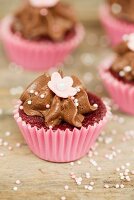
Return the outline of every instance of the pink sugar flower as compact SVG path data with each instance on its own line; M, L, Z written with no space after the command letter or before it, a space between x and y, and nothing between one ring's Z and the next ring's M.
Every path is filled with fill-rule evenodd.
M29 0L31 5L37 7L52 7L56 5L59 1L60 0Z
M67 76L63 78L61 76L58 72L54 72L51 77L51 81L48 82L48 86L58 97L65 98L71 97L76 95L77 91L77 89L71 86L73 86L73 79L71 77Z

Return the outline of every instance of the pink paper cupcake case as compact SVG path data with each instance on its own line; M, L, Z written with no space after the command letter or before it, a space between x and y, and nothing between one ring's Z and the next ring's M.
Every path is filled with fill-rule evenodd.
M20 103L19 101L14 112L14 117L20 129L20 130L26 141L26 142L33 153L40 158L44 160L55 162L68 162L76 160L82 157L87 153L89 152L89 150L95 142L98 136L108 120L110 116L110 109L107 105L107 112L105 117L98 124L94 124L94 126L90 126L87 128L82 127L80 130L76 128L72 131L68 129L64 131L59 130L53 131L52 129L46 130L42 128L41 129L37 129L37 127L31 127L30 124L26 124L19 116L18 110Z
M119 107L121 110L129 114L134 115L134 86L130 85L131 84L126 84L118 80L114 77L111 74L108 70L111 65L113 61L113 58L111 58L106 60L101 64L100 69L100 74L105 87L110 95L114 101Z
M13 17L9 16L2 20L1 25L1 31L0 35L6 52L10 60L23 67L24 69L38 71L44 70L48 70L50 68L55 67L59 64L63 62L68 55L72 53L72 52L80 43L83 40L85 33L83 26L80 24L76 25L75 30L75 35L64 41L59 43L54 43L46 41L36 42L26 40L18 36L11 31L11 24L13 20Z
M109 7L106 5L104 5L100 7L100 20L107 34L109 39L112 44L113 45L117 45L120 41L121 43L122 38L124 34L129 34L133 32L134 32L134 23L130 23L122 20L117 19L113 16L112 15L110 12Z

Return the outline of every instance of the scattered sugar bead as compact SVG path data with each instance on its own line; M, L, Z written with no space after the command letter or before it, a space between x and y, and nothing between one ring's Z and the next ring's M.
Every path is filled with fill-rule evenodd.
M50 106L48 103L46 106L47 109L51 107Z
M93 190L93 187L92 186L88 186L88 190L91 190L89 191Z
M49 125L49 129L52 129L54 127L50 126Z
M5 141L3 144L4 146L8 146L9 144L9 143Z
M134 170L133 171L132 169L131 174L134 175Z
M122 164L121 169L125 169L125 166L123 165Z
M110 185L106 184L105 183L104 188L108 188L107 189L110 187L108 186Z
M119 188L120 187L118 183L117 185L116 183L115 188Z
M8 149L10 151L14 150L13 149L13 147L9 146Z
M7 136L7 137L11 135L11 132L7 131L5 132L5 136Z
M18 190L18 187L14 186L16 187L13 187L13 190L16 191Z
M86 178L89 179L90 177L90 173L88 172L86 172Z
M120 176L120 179L123 180L126 178L124 176Z
M93 180L91 183L90 181L90 185L93 186L94 184Z
M126 166L130 166L130 163L126 163Z
M30 99L27 103L29 104L27 105L31 105L32 103L32 101Z
M38 94L37 90L35 93L36 97Z
M0 153L0 157L3 157L4 155L4 153Z
M66 200L66 198L67 197L63 196L62 195L61 200Z
M81 161L76 162L80 165L81 163Z
M48 14L48 10L46 8L42 8L40 11L40 13L42 16L46 16Z
M126 179L128 182L131 181L130 177L128 176L126 176Z
M18 185L22 183L21 182L20 180L16 180L16 184Z
M122 188L123 190L124 186L123 183L122 185L121 183L120 188Z
M45 96L44 94L41 94L40 97L41 98L43 99Z
M98 166L97 171L101 171L102 169L103 168L99 167Z
M88 189L88 185L85 185L84 188L87 189Z
M73 166L74 166L74 162L71 162L70 165Z
M120 170L120 168L116 168L116 171L119 172Z
M68 187L70 186L66 185L64 186L65 190L68 190L70 188Z
M20 143L16 143L16 147L18 148L22 146L21 145Z
M129 169L125 169L125 172L128 173L129 173L130 170Z

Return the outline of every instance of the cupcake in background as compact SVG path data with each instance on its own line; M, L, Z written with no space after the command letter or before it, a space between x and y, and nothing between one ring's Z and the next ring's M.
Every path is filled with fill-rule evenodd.
M122 36L125 34L129 34L134 32L134 1L132 0L107 0L100 8L100 18L102 25L103 25L106 32L112 45L117 45L122 40Z
M134 115L134 65L134 33L132 33L128 35L124 35L124 40L119 44L115 47L115 51L116 55L113 59L109 58L105 61L104 62L100 68L100 73L104 84L108 92L116 104L118 104L119 108L123 111L132 115Z
M42 70L47 70L52 67L54 67L63 62L68 55L79 45L82 40L84 36L84 29L82 25L78 22L73 9L68 5L57 0L27 0L21 8L19 8L17 12L12 15L8 16L4 18L1 24L1 38L7 54L11 61L15 62L16 64L21 65L24 69L37 71Z
M102 129L105 125L110 115L109 108L105 105L101 99L87 91L83 86L80 80L75 76L63 76L63 72L54 72L51 76L47 74L44 74L36 79L29 85L20 98L20 100L16 106L14 113L14 117L28 145L34 154L42 159L54 162L68 162L76 160L84 156L94 144Z

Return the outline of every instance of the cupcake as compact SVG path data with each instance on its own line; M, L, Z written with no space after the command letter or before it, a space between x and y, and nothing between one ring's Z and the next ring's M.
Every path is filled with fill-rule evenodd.
M127 113L134 115L134 105L133 107L134 99L134 34L132 33L124 36L124 41L123 41L115 47L115 51L116 55L114 58L105 60L101 67L100 73L105 86L110 95L121 110Z
M116 45L120 43L124 34L129 34L134 32L134 11L133 13L134 7L134 1L132 0L107 0L105 4L101 6L100 11L100 19L110 40L112 44L112 45Z
M110 113L109 108L105 105L101 99L87 91L86 91L81 82L76 76L63 76L63 72L55 72L51 75L45 74L39 77L30 84L21 96L20 99L15 108L14 117L28 145L32 152L40 158L48 161L57 162L68 162L76 160L80 158L86 154L95 142L102 129L106 123L109 117Z
M76 48L82 40L84 36L84 29L82 25L78 22L73 10L70 6L64 3L59 2L59 0L47 0L49 1L41 0L28 0L18 11L14 14L4 18L1 24L1 36L5 50L10 60L23 67L24 69L37 71L42 70L47 70L52 67L54 67L63 62L68 55Z

